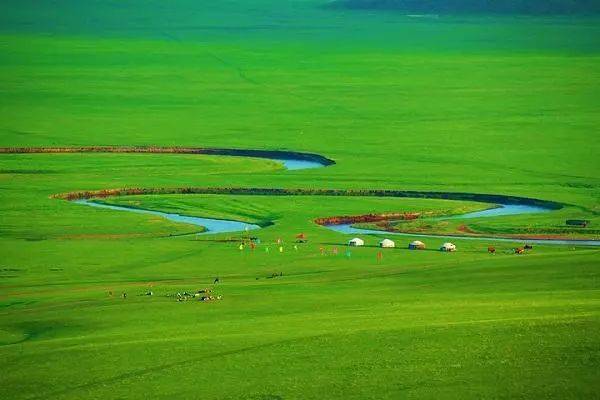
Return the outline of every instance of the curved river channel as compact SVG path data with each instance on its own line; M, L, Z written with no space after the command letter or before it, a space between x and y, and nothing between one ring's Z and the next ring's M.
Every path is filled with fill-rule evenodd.
M73 203L106 209L139 213L159 216L171 221L199 226L206 229L198 235L236 232L260 229L259 225L245 223L240 221L196 217L136 208L112 205L96 202L92 200L77 200ZM385 235L393 235L414 237L445 238L510 242L525 242L535 244L569 245L600 246L600 240L568 240L546 239L526 239L473 236L421 234L379 231L353 227L352 224L339 224L337 225L324 225L325 228L344 234ZM437 218L441 219L463 219L550 212L551 208L530 205L516 204L497 204L497 207L456 216ZM287 170L297 170L323 167L329 165L317 161L302 159L296 159L270 158L274 161L281 162Z
M96 202L89 200L78 200L73 202L75 203L100 208L159 216L171 221L199 226L204 228L205 230L196 234L202 235L207 234L226 233L257 229L262 228L258 225L233 220L215 219L189 216L173 213L167 213L156 211L137 208L112 205ZM296 170L318 168L326 166L319 162L315 161L292 159L271 159L283 164L286 169L291 170Z

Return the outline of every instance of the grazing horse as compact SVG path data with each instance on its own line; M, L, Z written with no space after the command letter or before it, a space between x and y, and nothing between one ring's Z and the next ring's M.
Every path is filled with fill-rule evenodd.
M491 246L488 247L488 252L491 254L495 254L496 250L495 247Z

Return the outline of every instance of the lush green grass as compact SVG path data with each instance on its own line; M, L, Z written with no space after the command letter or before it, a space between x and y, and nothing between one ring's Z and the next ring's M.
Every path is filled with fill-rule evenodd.
M409 212L429 211L446 212L457 210L475 211L485 209L486 205L481 203L438 200L374 198L315 197L305 196L286 197L250 196L188 196L170 195L166 196L134 196L110 199L108 203L162 211L173 212L186 215L233 219L254 223L263 223L274 222L284 225L295 226L303 226L317 218L338 215L357 215L366 211L370 213L387 213L396 211Z
M568 226L565 221L576 217L582 214L580 208L568 206L550 213L513 215L509 216L447 219L443 218L426 218L409 221L395 221L385 228L401 232L449 234L456 235L472 234L479 235L496 235L503 236L541 238L548 237L598 240L600 236L600 230L596 228L600 222L600 218L596 214L589 219L590 226L586 227ZM371 223L367 224L358 224L362 227L373 229L379 229L376 224Z
M135 154L69 154L1 155L0 168L0 398L212 398L216 399L425 398L594 398L599 390L600 324L598 250L565 246L539 246L522 257L509 253L512 243L496 243L498 255L487 255L488 242L457 240L458 253L405 250L409 237L397 239L401 248L384 252L380 261L374 246L331 254L349 238L313 224L312 219L329 215L393 211L473 209L482 204L408 199L206 196L129 197L109 200L186 214L276 222L257 233L272 250L239 251L236 243L219 241L237 235L173 236L198 230L154 217L91 208L49 198L59 192L125 187L240 186L319 188L378 188L492 193L533 197L570 204L563 210L546 214L473 221L483 231L504 232L529 226L547 230L569 218L587 218L597 229L600 191L598 126L600 25L596 18L442 17L437 20L416 20L394 13L331 10L318 1L144 2L61 2L1 2L0 7L0 146L165 145L284 149L317 152L337 160L333 167L287 172L274 162L227 157ZM215 303L177 302L166 295L210 286L217 275L222 280L215 290L225 298ZM294 250L289 243L298 232L308 233L309 243ZM272 244L280 237L286 241L281 255ZM152 286L155 297L139 296ZM426 240L431 249L442 240Z

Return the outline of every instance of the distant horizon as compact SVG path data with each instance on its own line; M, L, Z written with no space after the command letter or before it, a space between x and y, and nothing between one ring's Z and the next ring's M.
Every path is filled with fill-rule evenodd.
M459 15L463 14L522 15L600 15L600 1L594 0L580 1L558 0L549 1L541 0L502 0L498 1L478 0L362 0L333 0L328 3L328 7L336 9L377 10L393 10L411 13L440 14L450 14Z

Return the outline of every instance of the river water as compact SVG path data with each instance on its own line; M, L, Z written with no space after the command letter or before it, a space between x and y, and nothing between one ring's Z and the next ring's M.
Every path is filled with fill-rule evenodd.
M324 165L318 162L314 161L301 160L283 159L274 159L274 161L278 161L284 165L286 169L291 170L298 170L309 169L320 168L324 166Z
M159 216L168 220L180 223L185 223L205 228L205 231L197 234L208 234L236 232L259 229L259 225L245 223L240 221L205 218L188 216L172 213L165 213L157 211L129 207L125 207L105 204L87 200L78 200L73 202L75 203L100 208L120 211L124 211Z
M180 223L185 223L205 228L205 230L198 235L246 231L260 229L260 225L251 224L233 220L217 219L188 216L174 213L169 213L137 208L112 205L96 202L92 200L78 200L73 203L99 208L143 214L159 216L168 220ZM309 169L323 167L324 165L318 162L312 161L288 159L274 159L283 164L286 169L291 170L296 170Z

